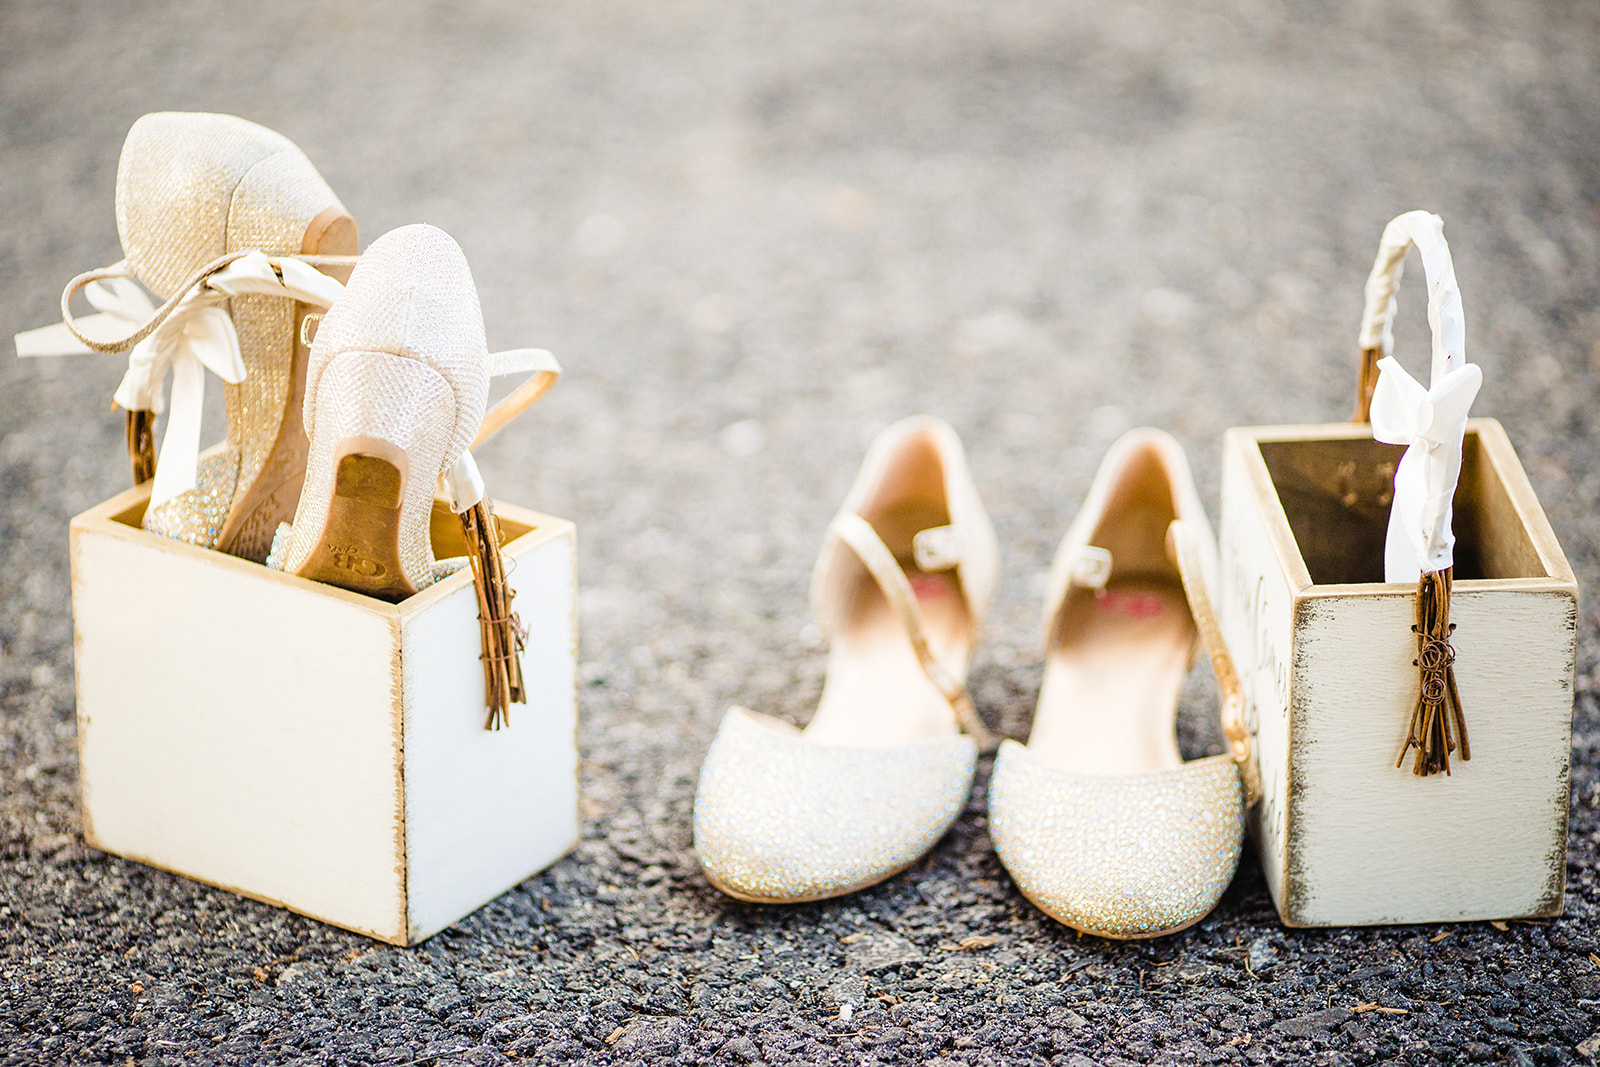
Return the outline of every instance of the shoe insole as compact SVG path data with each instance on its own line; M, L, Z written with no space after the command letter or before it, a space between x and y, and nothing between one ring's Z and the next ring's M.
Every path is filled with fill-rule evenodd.
M833 638L822 697L804 736L817 743L866 747L888 747L955 734L959 730L949 701L925 674L902 624L872 580L863 574L847 624ZM901 561L923 615L930 648L947 670L965 662L971 627L955 571L923 572Z
M325 526L310 556L297 572L299 576L396 602L417 592L405 576L399 555L400 512L405 490L406 464L404 456L394 454L379 441L366 451L350 450L339 459L336 469L334 489Z
M1176 579L1114 579L1099 596L1075 589L1053 646L1049 652L1028 748L1039 760L1060 769L1083 774L1114 775L1174 768L1182 763L1174 731L1176 707L1198 635L1181 585Z

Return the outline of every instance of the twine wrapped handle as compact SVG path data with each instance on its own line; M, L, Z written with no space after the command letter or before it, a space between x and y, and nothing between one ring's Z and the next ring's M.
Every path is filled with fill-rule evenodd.
M1452 499L1459 479L1467 412L1481 385L1481 371L1465 360L1464 315L1441 219L1429 213L1415 210L1398 216L1387 225L1366 288L1360 343L1362 353L1354 422L1371 422L1374 439L1408 446L1398 467L1385 550L1386 581L1417 581L1415 634L1419 688L1406 740L1395 766L1400 767L1414 747L1413 774L1450 773L1450 755L1459 748L1463 761L1471 758L1464 715L1455 676L1449 607L1453 573ZM1414 244L1421 255L1429 289L1428 316L1433 339L1430 385L1422 388L1390 355L1393 343L1391 330L1405 257Z
M154 433L156 414L148 410L128 410L126 414L127 445L134 484L139 485L154 478L157 460Z

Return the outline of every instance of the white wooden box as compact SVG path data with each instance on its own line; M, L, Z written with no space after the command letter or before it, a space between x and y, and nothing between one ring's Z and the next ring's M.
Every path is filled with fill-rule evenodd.
M1403 448L1374 442L1364 424L1233 429L1225 435L1221 525L1223 629L1243 679L1264 791L1252 827L1272 897L1289 926L1369 925L1559 915L1563 904L1577 598L1576 582L1501 425L1492 419L1469 420L1462 473L1454 504L1455 578L1450 607L1455 661L1472 759L1451 758L1451 774L1420 777L1397 767L1419 685L1413 633L1415 586L1383 583L1383 550L1394 470Z
M477 608L470 573L463 571L395 605L147 533L138 526L148 499L148 483L76 516L70 526L79 748L85 839L97 848L194 878L395 944L411 945L438 932L565 854L577 841L575 531L570 522L497 503L517 610L529 633L523 664L529 702L512 706L509 728L487 732ZM454 518L436 506L433 543L440 558L465 551Z

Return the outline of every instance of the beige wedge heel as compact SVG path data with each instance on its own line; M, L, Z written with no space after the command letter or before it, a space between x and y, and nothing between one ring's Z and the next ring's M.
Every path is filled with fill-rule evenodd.
M321 306L296 300L286 311L261 297L236 299L234 319L246 333L272 334L280 325L288 327L276 343L288 347L288 380L283 393L282 413L257 473L234 502L218 536L218 550L247 559L264 561L277 527L294 517L306 471L308 441L302 416L310 348L305 339L307 317L322 312ZM310 261L354 259L358 249L355 221L340 207L329 207L316 216L307 227L299 250ZM275 394L259 399L241 395L234 404L243 416L252 402L269 406L277 399ZM325 265L320 269L339 281L348 280L350 266Z

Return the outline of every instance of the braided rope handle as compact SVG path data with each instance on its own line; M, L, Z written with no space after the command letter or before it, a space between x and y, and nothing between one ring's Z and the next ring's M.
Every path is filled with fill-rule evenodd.
M1381 374L1379 364L1393 349L1392 323L1398 307L1398 289L1409 250L1415 245L1422 259L1428 288L1428 317L1431 333L1430 404L1443 404L1447 377L1466 368L1464 311L1441 218L1423 210L1399 215L1386 226L1365 290L1365 303L1359 342L1362 352L1354 422L1372 422L1372 405ZM1411 771L1418 777L1450 772L1450 755L1459 749L1463 762L1472 758L1454 666L1455 652L1449 640L1454 627L1449 621L1453 565L1421 572L1415 597L1416 622L1411 628L1417 643L1418 692L1397 768L1403 765L1407 754L1416 749ZM1401 505L1399 480L1386 550L1386 571L1396 568L1396 521ZM1467 390L1460 390L1462 419L1478 386L1471 381ZM1448 540L1439 551L1441 562L1451 562ZM1449 510L1438 520L1448 537ZM1432 447L1451 447L1451 442L1433 438ZM1374 432L1380 439L1395 441L1375 426ZM1459 465L1460 439L1454 440ZM1424 553L1423 567L1434 557Z
M1358 343L1362 352L1353 422L1364 423L1370 420L1371 401L1379 378L1378 361L1393 354L1392 324L1398 309L1398 291L1408 253L1414 245L1421 255L1428 286L1428 316L1432 337L1431 381L1435 383L1466 363L1464 313L1449 248L1443 234L1443 222L1437 215L1421 210L1400 214L1386 225L1375 261L1365 286L1365 301Z

